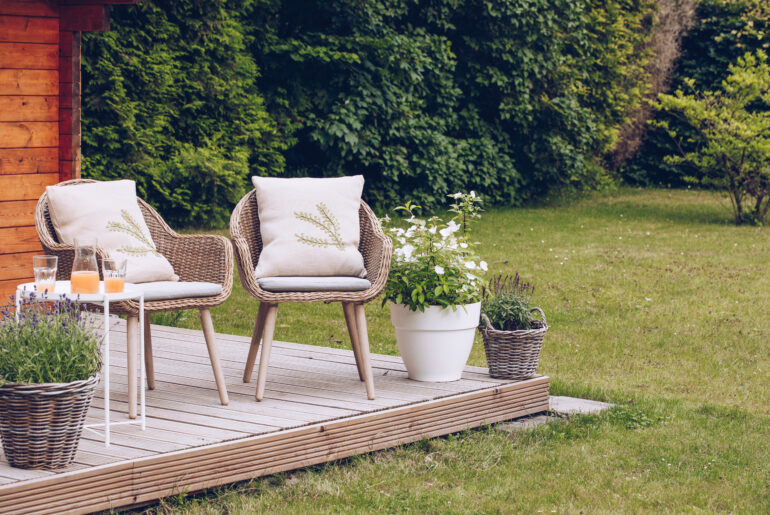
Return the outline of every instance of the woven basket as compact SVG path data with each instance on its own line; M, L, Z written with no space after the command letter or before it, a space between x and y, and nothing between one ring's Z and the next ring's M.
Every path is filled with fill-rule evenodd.
M72 462L76 453L85 418L99 379L98 374L87 380L68 383L34 384L19 383L0 386L0 435L5 456L11 466L26 469L54 469L67 466Z
M483 324L479 329L482 335L490 376L495 378L512 379L525 379L535 375L543 343L544 336L548 328L544 312L540 308L534 307L530 312L540 312L541 320L532 320L533 329L525 330L506 331L494 329L487 316L482 314Z

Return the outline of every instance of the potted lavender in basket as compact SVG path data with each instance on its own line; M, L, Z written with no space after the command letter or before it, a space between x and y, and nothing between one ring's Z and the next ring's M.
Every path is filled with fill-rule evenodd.
M53 469L63 467L72 462L77 449L85 418L99 378L98 373L101 365L100 338L79 306L68 299L51 303L22 303L17 314L12 304L0 310L0 436L6 458L11 466L32 469Z
M482 298L482 323L480 328L491 377L511 379L523 379L535 375L545 333L548 328L544 312L539 307L531 307L531 298L535 290L535 286L522 280L518 272L514 275L495 275L483 289ZM533 318L532 313L540 313L540 319Z

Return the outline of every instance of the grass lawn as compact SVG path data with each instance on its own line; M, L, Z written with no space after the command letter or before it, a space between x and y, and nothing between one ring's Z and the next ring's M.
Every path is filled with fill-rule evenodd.
M535 302L545 310L550 326L538 371L552 378L552 394L578 396L615 402L618 406L601 416L576 417L514 436L487 428L257 480L186 499L167 500L153 509L161 511L199 513L398 511L431 512L550 512L731 511L750 513L770 513L770 228L732 227L726 200L709 192L623 189L615 192L539 208L488 210L476 229L483 257L490 263L491 272L516 272L537 283ZM350 347L340 306L281 305L276 333L278 339L343 348ZM258 306L237 283L229 302L211 312L218 332L250 335ZM376 302L366 306L373 352L398 354L388 312ZM477 338L470 364L485 366L483 348ZM189 313L176 323L198 329L197 317Z

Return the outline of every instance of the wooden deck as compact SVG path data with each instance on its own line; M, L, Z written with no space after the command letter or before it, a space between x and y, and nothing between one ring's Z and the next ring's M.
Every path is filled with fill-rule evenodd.
M255 383L243 384L241 376L250 338L228 335L216 335L230 395L230 406L220 406L202 332L153 325L153 337L157 390L147 392L147 430L131 425L112 427L112 446L106 449L100 437L86 430L74 464L60 472L32 471L10 468L0 452L0 513L80 513L116 508L351 456L547 410L549 381L545 376L517 382L491 379L484 368L467 367L462 380L449 383L425 383L408 380L400 357L372 355L377 399L367 401L363 384L358 378L352 351L281 342L274 343L264 402L254 401ZM116 320L111 331L112 420L126 419L125 324ZM89 413L89 424L103 421L103 396L98 392Z

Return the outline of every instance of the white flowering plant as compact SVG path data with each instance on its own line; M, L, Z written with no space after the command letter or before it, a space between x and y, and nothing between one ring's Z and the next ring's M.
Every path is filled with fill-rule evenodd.
M449 196L454 200L450 208L455 217L446 222L436 216L425 219L417 217L415 213L421 207L409 202L396 209L408 215L405 219L406 227L389 227L389 232L394 242L393 258L389 277L385 289L383 304L389 301L407 306L412 311L424 311L427 306L450 307L455 310L459 306L480 301L483 282L481 275L487 271L487 263L479 258L474 249L478 245L470 239L470 221L480 217L481 199L473 190L470 194L458 193ZM385 218L385 226L389 225L391 219Z

